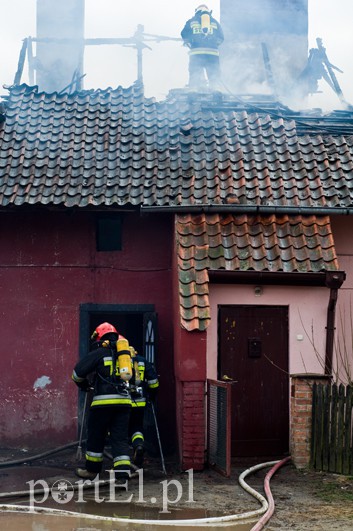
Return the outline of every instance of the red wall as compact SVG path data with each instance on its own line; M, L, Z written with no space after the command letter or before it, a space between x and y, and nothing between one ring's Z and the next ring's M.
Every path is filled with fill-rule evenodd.
M205 462L206 404L205 390L206 382L206 332L195 331L189 332L180 326L180 309L176 246L174 247L173 272L174 351L174 362L176 382L176 406L179 459L182 470L187 470L191 468L195 470L203 470Z
M77 440L77 389L71 380L71 372L78 358L79 322L79 306L83 303L110 304L154 304L158 316L159 344L158 369L161 379L159 407L161 436L167 441L176 434L174 410L170 412L170 404L174 404L173 339L171 296L171 268L172 224L170 218L144 217L131 213L125 214L123 225L123 251L96 253L95 234L95 214L86 212L56 212L43 210L31 212L0 214L0 237L1 253L0 276L0 301L1 345L0 368L2 379L0 390L0 436L2 446L51 447ZM168 401L162 398L167 391Z

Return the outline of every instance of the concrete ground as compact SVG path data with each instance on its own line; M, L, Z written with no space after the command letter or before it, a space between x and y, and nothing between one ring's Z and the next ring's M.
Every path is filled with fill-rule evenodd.
M158 519L175 519L215 517L258 510L262 504L240 486L238 480L240 474L255 463L242 462L233 467L231 477L226 479L213 470L180 472L172 458L165 459L167 477L163 474L160 458L146 458L145 469L130 480L128 489L101 488L98 492L91 488L81 492L81 499L75 493L70 501L66 499L67 487L79 481L74 472L77 465L84 462L77 459L77 447L73 448L36 460L29 459L30 453L23 450L0 450L0 477L1 486L0 503L28 504L29 493L32 488L32 502L39 507L43 506L79 512L129 518ZM279 468L270 483L275 505L275 512L265 529L272 530L281 529L343 531L353 531L353 478L310 471L303 472L296 470L291 463ZM246 477L246 482L254 489L264 495L263 483L268 467ZM27 463L4 468L1 463L27 458ZM112 464L107 457L103 468L108 471ZM246 531L252 527L248 525L235 528ZM106 471L101 479L110 479ZM44 486L48 485L47 493L43 492Z

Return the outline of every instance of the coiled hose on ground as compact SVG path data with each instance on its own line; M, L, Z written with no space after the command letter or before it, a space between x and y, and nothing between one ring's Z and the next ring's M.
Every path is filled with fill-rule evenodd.
M48 515L58 515L72 517L87 518L97 520L114 522L139 524L143 525L186 526L204 526L239 522L244 520L253 521L260 516L262 516L252 529L251 531L260 531L271 517L274 511L274 503L269 484L271 478L278 469L289 461L291 457L287 457L281 461L274 461L262 463L249 468L240 474L239 479L239 483L243 489L260 502L261 506L259 509L238 514L222 516L223 517L210 517L194 519L166 520L153 520L131 519L124 518L94 515L43 507L31 507L18 505L4 504L0 504L0 511L15 512L32 512ZM249 475L257 471L270 466L272 467L265 478L264 489L269 501L261 494L247 484L245 478ZM34 456L29 456L22 459L0 463L0 468L8 467L33 461L72 447L78 445L77 441ZM0 498L6 498L28 496L28 490L8 493L0 493ZM110 484L111 480L99 481L99 485L104 486ZM43 493L44 489L37 489L33 494L38 494ZM94 488L94 482L91 484L85 485L84 488Z

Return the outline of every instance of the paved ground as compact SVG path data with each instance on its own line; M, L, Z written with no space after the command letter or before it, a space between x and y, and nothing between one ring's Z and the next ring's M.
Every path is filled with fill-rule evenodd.
M150 519L171 518L201 518L254 511L260 508L261 504L240 486L238 480L240 473L256 463L243 463L233 468L231 478L225 478L210 469L200 473L185 472L180 474L171 458L166 460L167 476L162 473L160 460L155 458L147 460L144 473L130 480L128 492L123 489L113 494L119 498L119 512L115 503L94 503L95 492L84 492L85 505L77 503L61 504L50 495L44 505L56 508L110 515L117 514L129 517ZM353 531L353 478L323 473L298 471L289 463L279 469L271 480L271 488L275 503L275 513L265 528L274 531L278 529L345 531ZM73 473L77 463L76 448L39 460L13 467L0 468L1 492L29 491L29 483L38 489L42 486L41 481L58 486L62 480L73 484L77 479ZM269 467L247 476L246 481L252 488L263 494L263 482ZM8 451L2 450L0 454L0 463L23 458L28 454L23 452ZM19 496L0 500L7 503L26 503L26 497ZM110 496L109 490L99 492L100 497L106 496ZM110 468L110 462L107 458L105 468ZM40 500L42 495L38 494L35 500ZM250 529L251 526L236 529Z

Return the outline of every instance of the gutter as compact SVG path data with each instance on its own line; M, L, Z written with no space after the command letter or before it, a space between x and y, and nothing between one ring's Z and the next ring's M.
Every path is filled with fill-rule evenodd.
M141 213L167 213L194 214L208 213L257 214L267 214L265 215L275 214L306 215L318 215L322 216L331 215L353 215L353 207L313 207L279 206L247 205L239 205L231 204L227 205L211 204L201 204L197 205L185 205L145 206L140 206Z
M279 285L327 287L327 275L333 273L324 271L320 272L289 272L279 271L275 272L263 271L238 271L216 270L209 269L208 271L210 282L217 284L221 283L224 284L231 283L264 285ZM334 272L334 274L345 274L342 272Z

